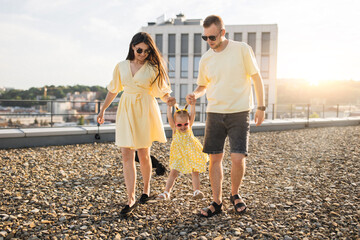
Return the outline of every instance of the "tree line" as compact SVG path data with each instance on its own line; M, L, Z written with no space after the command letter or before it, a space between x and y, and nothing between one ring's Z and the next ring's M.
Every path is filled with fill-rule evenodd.
M38 100L37 97L41 96L40 100L50 100L52 95L56 99L60 99L65 98L68 93L74 94L76 92L82 93L83 92L97 92L97 97L96 95L97 100L104 100L107 93L107 89L103 87L99 86L87 86L83 85L67 86L62 86L47 85L40 88L33 87L27 90L11 89L0 93L0 100ZM9 102L3 101L1 105L6 106L20 106L27 107L31 106L35 104L35 102L24 102L20 104L15 102ZM46 97L44 96L45 88L47 92ZM38 105L40 104L36 103Z

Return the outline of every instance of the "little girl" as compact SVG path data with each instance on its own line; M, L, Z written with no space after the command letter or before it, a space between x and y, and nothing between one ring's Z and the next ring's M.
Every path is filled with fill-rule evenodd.
M187 109L187 104L184 109L179 109L175 104L176 110L173 117L172 114L172 106L167 106L167 115L169 124L173 131L172 141L170 151L170 173L168 177L164 193L158 195L157 199L170 200L170 192L180 171L182 174L192 173L193 197L195 199L201 199L205 196L200 190L200 181L199 172L206 172L206 163L209 159L208 155L202 152L203 146L193 134L191 127L193 125L195 117L195 102L191 103L190 115Z

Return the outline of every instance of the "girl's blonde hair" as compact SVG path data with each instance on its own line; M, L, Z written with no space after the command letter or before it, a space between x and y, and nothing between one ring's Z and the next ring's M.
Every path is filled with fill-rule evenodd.
M185 105L183 109L179 109L178 104L175 104L175 107L174 120L178 117L181 118L185 118L185 117L189 119L190 119L190 115L187 109L188 105L188 104Z

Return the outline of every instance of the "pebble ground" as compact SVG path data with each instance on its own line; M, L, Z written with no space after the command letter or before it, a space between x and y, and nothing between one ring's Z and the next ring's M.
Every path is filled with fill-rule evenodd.
M0 150L0 239L176 239L360 239L360 126L309 129L275 132L264 132L251 134L249 147L250 155L247 160L247 172L241 188L241 193L248 206L247 214L240 216L235 214L229 199L230 185L230 174L229 147L227 142L225 148L223 196L224 212L210 219L204 219L197 216L199 209L207 206L211 199L211 191L207 172L201 175L202 190L207 198L200 200L192 200L191 175L182 175L177 181L171 196L172 200L167 202L152 200L147 204L139 206L133 215L127 219L121 219L119 213L126 202L126 194L119 149L112 143L91 144ZM168 167L169 151L171 138L167 144L154 143L150 152ZM167 176L156 176L154 171L151 184L153 196L163 191ZM138 164L137 198L141 195L142 182Z

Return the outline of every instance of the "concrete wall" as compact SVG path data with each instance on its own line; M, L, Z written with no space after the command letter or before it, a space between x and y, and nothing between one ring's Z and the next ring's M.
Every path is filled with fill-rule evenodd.
M115 142L115 125L104 125L99 128L97 127L77 127L55 128L38 128L16 129L0 129L0 149L31 147L46 146L59 145L78 144L100 142ZM261 126L256 127L254 123L250 123L250 131L253 132L276 131L282 131L287 130L320 127L343 126L349 126L360 125L360 117L354 117L352 118L317 119L305 120L281 120L265 121ZM205 123L194 123L193 130L195 136L204 136ZM167 137L171 139L172 131L169 125L165 125L165 132ZM95 138L96 133L100 135L100 139Z

